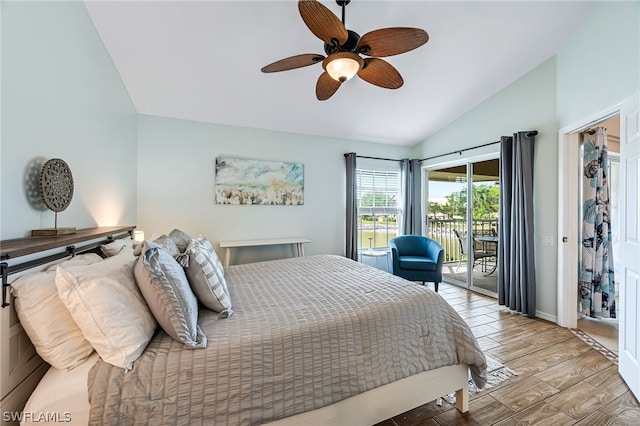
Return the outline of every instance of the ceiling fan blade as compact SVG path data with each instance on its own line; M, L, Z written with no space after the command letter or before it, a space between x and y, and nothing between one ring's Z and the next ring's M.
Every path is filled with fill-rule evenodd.
M369 32L362 36L359 41L356 48L356 52L369 56L376 57L383 57L395 55L407 52L421 46L427 42L429 37L426 31L417 28L397 27L380 29Z
M270 64L265 66L261 70L262 72L267 73L284 71L303 67L311 65L322 62L324 58L324 56L316 54L302 54L283 59Z
M347 41L348 35L347 31L339 18L328 9L320 3L314 0L300 0L298 3L299 12L303 20L312 33L322 40L327 44L339 46L343 44Z
M317 82L316 89L316 95L318 100L327 100L338 90L342 83L330 77L328 73L325 70L320 76Z
M398 71L390 64L383 59L373 58L366 58L364 61L364 65L357 74L362 79L374 85L384 88L393 89L397 89L402 86L404 82L402 77Z

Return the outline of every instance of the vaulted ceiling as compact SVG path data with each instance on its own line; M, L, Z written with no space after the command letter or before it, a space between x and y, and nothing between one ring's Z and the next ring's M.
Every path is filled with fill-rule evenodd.
M260 70L264 65L289 56L305 53L324 54L323 43L310 32L299 15L296 1L139 1L88 1L87 8L103 41L110 54L139 113L253 128L409 146L417 144L554 55L592 6L594 2L580 1L380 1L353 0L346 8L346 27L362 35L374 29L398 26L424 28L431 38L426 45L407 53L386 58L404 77L404 86L396 90L382 89L357 78L345 82L335 95L325 102L315 98L315 84L323 69L319 64L280 73L264 74ZM341 10L335 1L321 1L339 17Z

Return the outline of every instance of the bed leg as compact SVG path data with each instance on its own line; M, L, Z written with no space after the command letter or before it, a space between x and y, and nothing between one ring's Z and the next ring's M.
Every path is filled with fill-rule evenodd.
M464 413L469 412L469 392L468 388L464 388L456 391L456 407L459 412Z

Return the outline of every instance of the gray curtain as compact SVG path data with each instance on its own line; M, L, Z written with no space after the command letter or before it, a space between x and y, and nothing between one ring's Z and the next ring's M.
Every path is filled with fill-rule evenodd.
M346 257L350 258L357 261L358 257L357 230L357 189L356 166L356 153L344 153L346 161Z
M404 235L422 235L422 223L420 203L421 199L421 173L420 160L416 159L403 159L401 162L401 171L404 199L403 211L404 211L402 227L401 230Z
M498 240L498 294L499 304L531 317L535 317L536 309L536 291L533 216L533 173L535 132L519 132L510 137L501 137L500 168L500 206Z

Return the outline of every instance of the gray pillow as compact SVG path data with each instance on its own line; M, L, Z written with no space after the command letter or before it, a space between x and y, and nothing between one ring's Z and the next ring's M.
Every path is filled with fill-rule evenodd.
M169 236L164 234L159 237L153 241L156 244L167 252L173 257L175 258L180 252L174 240Z
M198 315L198 305L197 300L190 288L183 269L170 254L152 242L144 241L142 251L134 266L134 276L142 294L155 318L161 326L172 338L183 343L190 348L203 348L207 346L207 339L197 323Z
M186 251L189 260L188 265L185 269L191 287L201 303L213 311L221 313L220 318L230 317L233 313L231 300L224 277L224 270L221 263L210 242L204 236L200 236L191 240L188 245Z
M186 250L187 246L191 239L189 235L182 231L178 229L173 229L169 234L169 236L175 243L179 252L183 252Z
M174 229L168 235L164 234L152 241L176 258L183 254L191 238L188 234L178 229ZM134 255L138 256L142 250L141 245L137 244L134 250Z

